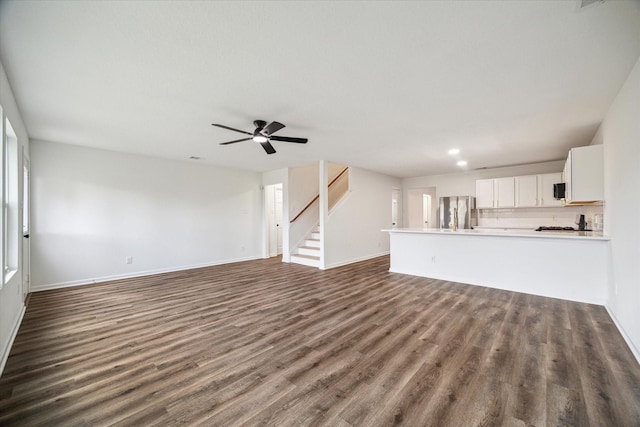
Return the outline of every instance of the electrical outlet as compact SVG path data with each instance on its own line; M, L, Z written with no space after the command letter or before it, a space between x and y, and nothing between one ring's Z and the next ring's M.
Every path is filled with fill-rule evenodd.
M240 248L243 253L245 250L245 246L241 246Z
M132 264L133 262L133 257L131 256L127 256L125 259L126 264Z
M436 256L432 256L431 259L432 263L435 263L436 261Z

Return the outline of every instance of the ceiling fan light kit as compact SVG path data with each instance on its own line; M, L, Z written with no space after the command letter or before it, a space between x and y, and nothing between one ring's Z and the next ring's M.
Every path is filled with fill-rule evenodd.
M285 127L285 125L276 121L274 121L268 124L262 120L255 120L254 122L255 129L253 133L218 124L211 124L214 126L248 135L251 137L220 143L220 145L227 145L239 142L252 140L260 144L267 154L274 154L276 151L271 144L270 141L275 141L295 143L306 144L309 140L306 138L272 136L272 134Z
M256 135L252 138L254 142L263 143L268 141L268 139L266 136L260 135Z

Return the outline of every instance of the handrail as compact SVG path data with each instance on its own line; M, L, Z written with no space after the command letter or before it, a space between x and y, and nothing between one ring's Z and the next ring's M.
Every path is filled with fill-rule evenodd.
M315 201L319 199L319 194L317 194L294 218L290 220L290 224L296 221ZM329 182L328 187L328 188L338 180L348 169L348 167L345 167L338 175Z

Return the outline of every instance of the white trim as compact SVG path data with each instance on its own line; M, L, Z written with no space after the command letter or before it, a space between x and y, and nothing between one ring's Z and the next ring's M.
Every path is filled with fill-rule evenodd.
M211 263L206 263L177 267L145 271L136 273L126 274L107 276L90 279L85 279L73 281L33 286L31 286L31 292L36 292L62 288L77 286L87 285L115 280L133 278L152 275L186 270L220 265L238 262L262 259L262 256L251 256L253 257L248 257L218 261Z
M611 309L605 304L604 306L609 315L631 351L639 364L640 362L640 349L636 348L633 342L628 335L620 323Z
M325 270L359 262L383 256L389 255L391 251L387 251L383 252L364 256L345 261L340 262L325 266L325 267L319 269Z
M0 377L2 374L7 361L14 341L16 337L23 318L26 311L26 307L23 303L21 311L14 325L6 347L3 351L2 357L0 360Z

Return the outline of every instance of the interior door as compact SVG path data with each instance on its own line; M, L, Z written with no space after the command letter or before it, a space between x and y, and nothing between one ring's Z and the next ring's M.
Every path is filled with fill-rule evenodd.
M283 184L278 184L268 185L264 187L265 193L265 211L266 219L265 223L266 227L266 253L267 257L273 257L282 254L283 240L283 229L282 225L283 213Z
M23 301L25 301L30 290L30 162L28 157L23 154L23 188L22 211L23 236L22 243L22 283Z
M282 224L283 216L283 184L275 184L274 206L275 224L276 229L277 247L277 253L278 255L282 254L283 240Z
M391 218L391 224L392 228L397 228L399 225L399 220L401 217L401 189L397 188L392 188L392 195Z
M423 194L423 227L426 228L430 228L431 226L431 195L427 194Z

